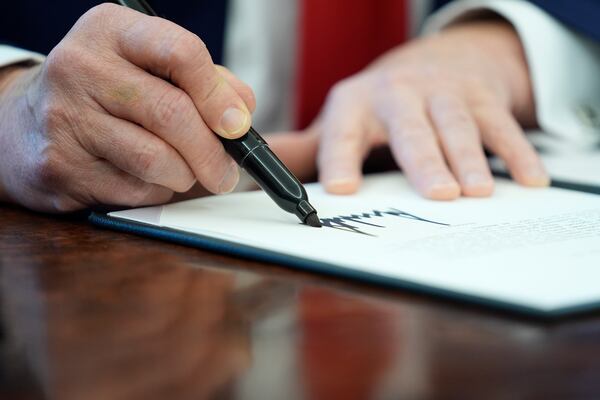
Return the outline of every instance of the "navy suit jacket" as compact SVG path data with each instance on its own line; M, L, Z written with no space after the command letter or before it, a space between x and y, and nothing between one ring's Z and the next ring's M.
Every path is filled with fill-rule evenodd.
M590 37L596 41L600 41L600 0L527 0L529 1L552 15L560 21L575 30ZM440 0L436 2L436 7L440 7L452 1L453 0Z
M80 16L90 8L102 2L93 0L32 0L28 1L5 1L0 14L0 42L9 43L13 45L46 54L56 45ZM226 12L228 0L151 0L152 5L158 13L197 34L204 40L216 63L222 63ZM530 0L572 28L600 42L600 0ZM450 0L436 0L438 7Z
M583 34L588 36L595 40L600 42L600 0L530 0L541 8L545 10L567 25Z
M47 0L13 1L5 0L1 8L0 17L0 42L11 44L23 48L46 54L61 40L81 15L94 6L106 2L101 0ZM175 22L200 36L206 44L215 62L222 63L225 22L228 1L224 0L151 0L150 2L157 13Z

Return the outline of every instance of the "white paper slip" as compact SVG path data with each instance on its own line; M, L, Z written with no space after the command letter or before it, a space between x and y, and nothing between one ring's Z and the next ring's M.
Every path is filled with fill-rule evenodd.
M257 250L257 258L269 259L269 253L289 256L298 267L298 260L306 263L306 269L318 264L321 271L331 267L331 272L405 287L412 286L422 289L540 313L559 313L600 304L600 196L552 188L527 189L505 180L497 181L495 195L486 199L463 198L449 202L438 202L424 199L417 195L399 173L368 176L359 193L352 196L327 195L318 184L307 185L310 201L317 209L324 225L321 229L300 225L295 216L284 213L261 191L209 197L158 207L109 213L110 217L134 221L229 242Z

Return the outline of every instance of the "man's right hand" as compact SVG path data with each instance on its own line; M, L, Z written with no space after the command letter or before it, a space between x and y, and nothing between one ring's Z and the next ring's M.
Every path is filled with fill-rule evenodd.
M12 201L36 210L58 212L77 210L93 204L137 206L167 202L174 192L185 192L197 181L213 193L224 193L233 189L239 178L238 166L226 153L214 132L226 138L239 138L249 129L255 102L251 89L222 67L214 65L205 45L197 36L166 20L147 16L117 5L105 4L86 12L41 66L9 71L0 76L0 200Z

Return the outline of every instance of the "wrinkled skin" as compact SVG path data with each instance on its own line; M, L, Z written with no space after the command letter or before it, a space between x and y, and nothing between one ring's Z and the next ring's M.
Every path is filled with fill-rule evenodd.
M212 193L223 193L233 190L239 178L238 166L226 153L214 132L226 138L238 138L248 130L255 103L252 91L224 68L214 65L205 45L197 36L166 20L148 16L114 4L103 4L86 12L40 66L3 69L0 80L0 200L15 202L36 210L54 212L72 211L94 204L136 206L167 202L175 192L186 192L197 181Z

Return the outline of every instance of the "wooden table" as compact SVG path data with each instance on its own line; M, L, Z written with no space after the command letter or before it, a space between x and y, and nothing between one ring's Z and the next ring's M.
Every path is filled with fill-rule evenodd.
M543 322L428 297L320 276L94 228L82 218L46 216L0 205L0 296L2 312L0 387L0 399L34 399L48 397L62 399L188 399L217 398L262 399L399 399L444 398L451 399L600 398L600 313L558 322Z

